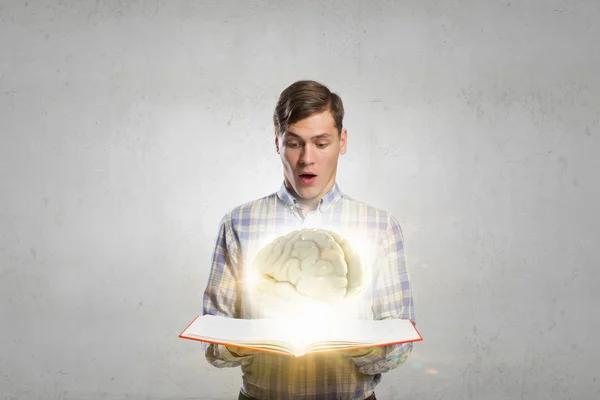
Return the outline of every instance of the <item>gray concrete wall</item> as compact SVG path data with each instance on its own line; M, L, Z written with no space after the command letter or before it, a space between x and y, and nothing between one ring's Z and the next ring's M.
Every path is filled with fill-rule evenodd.
M299 78L317 79L339 92L346 104L350 146L340 162L339 184L348 194L393 212L404 228L419 328L424 338L404 366L385 375L377 393L384 399L590 399L600 396L599 250L600 92L600 3L596 1L166 1L1 1L0 8L0 399L224 399L235 397L241 380L239 369L218 370L206 362L199 344L176 338L191 318L199 312L218 220L229 208L278 189L283 173L272 143L271 113L280 90Z

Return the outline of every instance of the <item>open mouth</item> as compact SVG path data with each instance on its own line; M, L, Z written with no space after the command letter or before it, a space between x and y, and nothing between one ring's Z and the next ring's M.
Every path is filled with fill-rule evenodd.
M305 184L309 184L313 183L316 179L317 176L315 174L307 173L305 174L301 174L299 175L302 183Z

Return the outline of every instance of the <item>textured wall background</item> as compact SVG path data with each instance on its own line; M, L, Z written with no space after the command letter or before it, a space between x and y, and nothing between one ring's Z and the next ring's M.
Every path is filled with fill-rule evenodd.
M207 364L199 345L176 337L199 310L219 218L231 207L277 190L283 175L272 142L271 113L280 90L304 77L321 81L340 93L346 105L349 151L340 161L339 185L346 193L392 212L403 223L419 328L424 337L405 365L385 375L377 393L383 399L591 399L600 397L599 287L600 121L600 3L596 1L211 1L0 1L0 399L234 399L241 381L239 369L219 370Z

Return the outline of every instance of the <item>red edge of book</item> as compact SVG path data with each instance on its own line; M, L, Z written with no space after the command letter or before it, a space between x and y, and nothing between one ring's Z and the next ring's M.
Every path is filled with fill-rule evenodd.
M278 354L290 356L294 357L295 355L291 353L267 349L257 349L259 348L245 346L233 343L221 342L206 340L183 335L183 333L201 316L199 315L194 318L178 336L179 338L215 344L229 346L229 345L256 351ZM419 342L423 340L421 335L413 321L409 319L410 322L417 333L420 339L379 344L375 345L368 345L344 348L344 351L372 347L379 347L391 345L400 344L411 342ZM310 353L319 353L337 351L337 349L330 349L328 350L317 350Z

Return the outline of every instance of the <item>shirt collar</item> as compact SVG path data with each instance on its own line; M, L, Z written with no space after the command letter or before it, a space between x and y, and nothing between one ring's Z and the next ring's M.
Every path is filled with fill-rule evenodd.
M319 211L323 212L327 210L330 206L341 198L343 194L339 188L339 187L336 181L333 186L319 201L319 206L318 204ZM291 207L301 208L299 203L291 193L285 185L285 182L283 182L277 194L278 198L285 204Z

